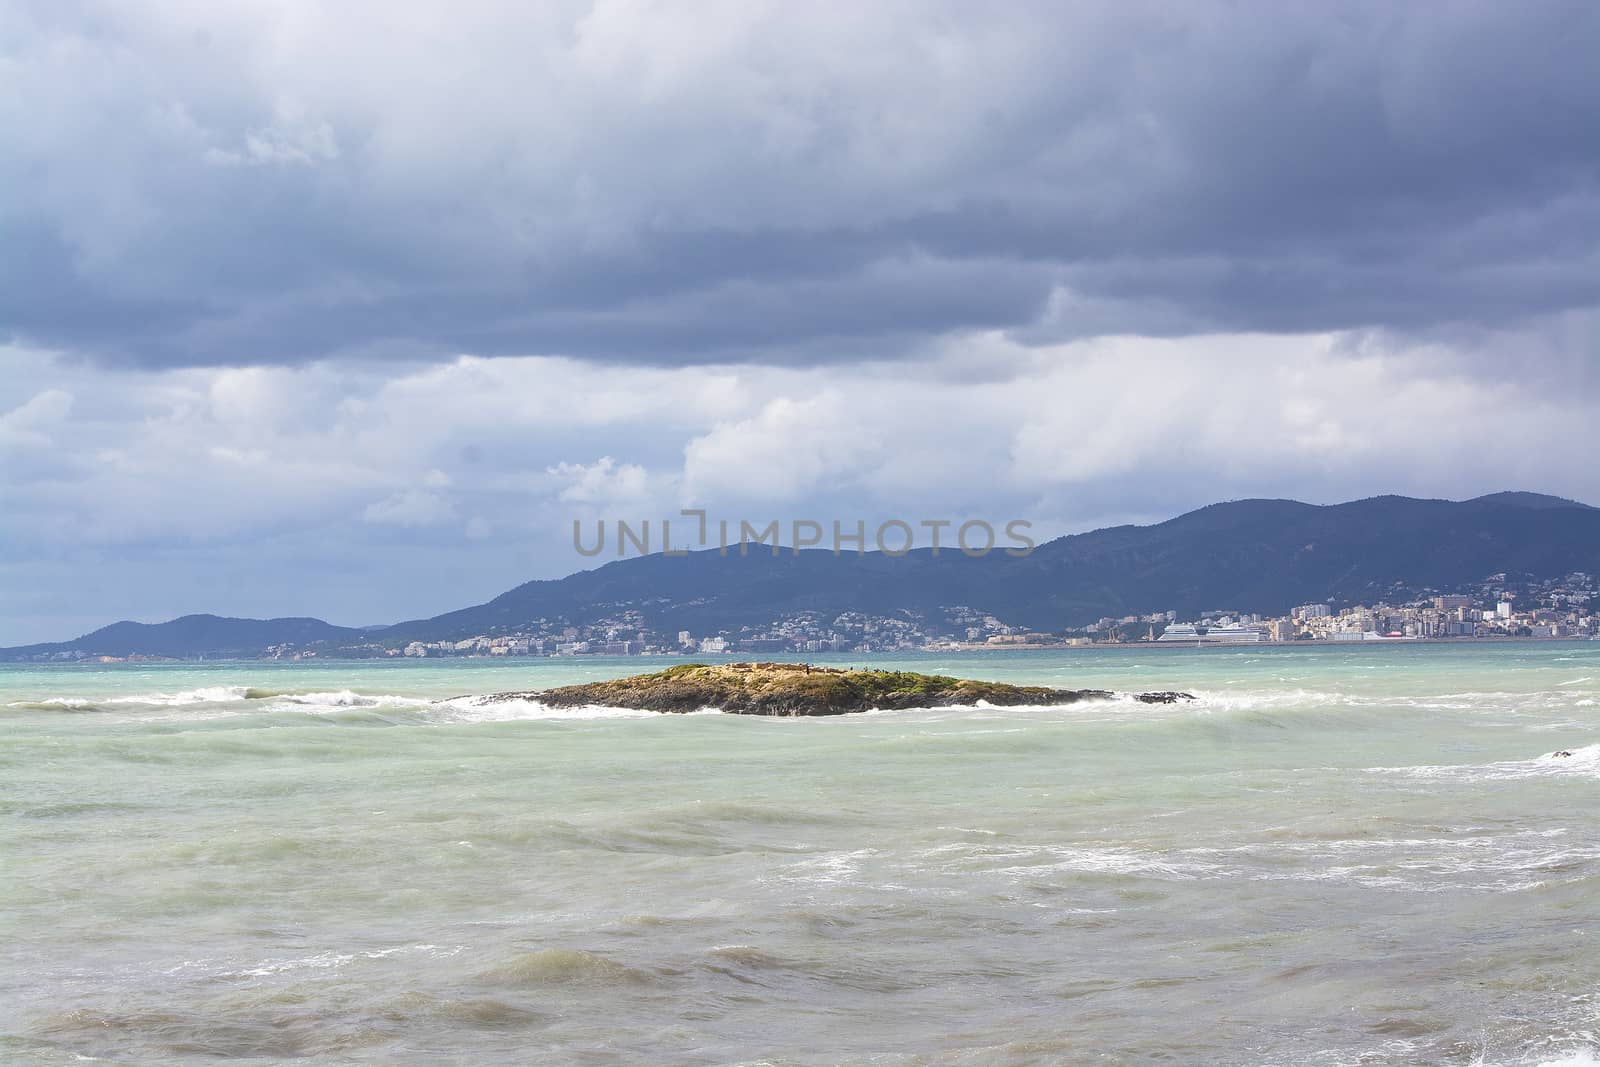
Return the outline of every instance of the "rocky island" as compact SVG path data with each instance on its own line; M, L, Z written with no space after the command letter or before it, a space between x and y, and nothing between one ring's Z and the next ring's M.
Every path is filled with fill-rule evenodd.
M691 663L648 674L532 692L502 693L480 698L486 703L508 700L534 700L551 707L606 706L681 714L711 708L734 714L785 716L821 716L881 710L985 704L1000 706L1073 704L1084 700L1113 698L1116 694L1103 690L1062 690L899 671L831 668L797 664L765 662L711 665ZM1138 693L1133 698L1144 703L1170 703L1194 698L1185 692Z

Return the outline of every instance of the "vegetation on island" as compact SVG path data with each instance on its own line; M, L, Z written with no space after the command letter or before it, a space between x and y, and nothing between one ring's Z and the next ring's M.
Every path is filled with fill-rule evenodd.
M731 713L761 715L834 715L865 711L987 704L1003 706L1068 704L1095 698L1109 699L1115 694L1102 690L1064 690L899 671L828 668L801 664L764 662L711 665L696 663L678 665L659 672L532 693L506 693L490 699L534 699L553 707L602 706L680 713L712 708ZM1139 694L1136 699L1160 703L1185 698L1185 694Z

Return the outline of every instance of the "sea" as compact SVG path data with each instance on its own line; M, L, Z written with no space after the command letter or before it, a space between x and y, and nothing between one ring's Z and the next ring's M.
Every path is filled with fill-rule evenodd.
M1194 703L1150 706L1122 698L1057 707L928 709L805 719L548 709L528 700L486 704L473 697L639 673L682 660L595 658L0 667L0 1064L146 1064L1009 1065L1014 1064L1593 1065L1600 1056L1600 642L1007 651L811 659L1072 688L1192 691Z

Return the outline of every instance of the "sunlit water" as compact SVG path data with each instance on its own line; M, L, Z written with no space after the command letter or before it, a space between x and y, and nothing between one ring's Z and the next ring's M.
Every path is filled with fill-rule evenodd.
M1159 1061L1240 1064L1594 1063L1600 1014L1600 643L1518 645L996 653L874 659L876 664L1067 687L1194 690L1195 705L1084 704L1067 708L927 710L808 720L574 712L446 698L620 675L663 664L644 659L0 669L0 1063L279 1061L417 1064L995 1064Z

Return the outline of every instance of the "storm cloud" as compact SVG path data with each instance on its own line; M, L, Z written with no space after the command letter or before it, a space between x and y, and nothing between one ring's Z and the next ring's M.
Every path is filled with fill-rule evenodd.
M108 365L164 367L544 353L634 363L815 363L917 357L942 338L993 330L1034 346L1110 334L1498 330L1600 304L1600 7L1575 2L1293 5L1238 3L561 4L11 3L0 16L0 336Z

